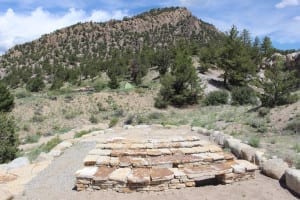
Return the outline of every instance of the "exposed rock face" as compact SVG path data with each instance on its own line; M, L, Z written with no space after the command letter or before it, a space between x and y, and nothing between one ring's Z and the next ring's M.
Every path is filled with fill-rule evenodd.
M96 149L91 150L84 160L84 168L76 172L76 187L79 191L87 189L98 190L102 189L105 190L110 189L119 192L146 191L159 191L171 189L179 189L187 187L194 187L198 182L210 179L214 179L220 183L229 183L254 177L254 172L259 168L249 162L244 160L236 160L232 154L223 152L220 147L209 142L201 140L197 136L179 137L170 136L168 139L146 139L135 140L123 138L112 138L105 141L101 140L97 144Z

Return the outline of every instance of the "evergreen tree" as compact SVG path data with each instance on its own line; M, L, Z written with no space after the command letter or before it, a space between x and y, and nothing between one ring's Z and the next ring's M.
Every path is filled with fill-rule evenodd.
M19 142L18 140L18 136L15 132L15 124L13 118L8 116L7 114L0 113L0 164L5 163L14 159L15 158L18 151L18 146Z
M278 59L277 59L274 66L272 66L265 71L265 77L263 80L259 80L260 86L263 90L264 91L261 97L262 104L263 106L272 107L279 105L290 103L293 101L295 96L292 96L291 93L297 86L297 80L295 73L296 72L285 70L284 65L282 60Z
M161 104L159 101L167 102L165 103L180 107L187 104L194 104L198 103L199 98L201 97L202 93L201 87L199 86L199 82L196 70L192 65L191 57L186 53L188 52L177 49L176 56L171 68L171 72L166 74L162 79L161 83L162 85L160 92L156 100L155 106Z
M14 98L9 91L9 90L4 84L0 82L0 112L7 112L11 111L14 105Z
M254 74L256 68L251 56L250 48L244 45L237 29L234 25L227 36L224 46L220 55L220 59L218 61L218 66L224 70L224 85L242 85L246 83L250 76Z
M261 51L263 56L265 57L269 57L273 54L271 53L274 53L274 50L271 39L269 38L271 37L266 36L266 38L265 36L261 45Z
M45 87L45 82L44 84L43 80L41 76L37 76L33 78L28 81L26 85L26 89L31 92L38 92L44 89Z

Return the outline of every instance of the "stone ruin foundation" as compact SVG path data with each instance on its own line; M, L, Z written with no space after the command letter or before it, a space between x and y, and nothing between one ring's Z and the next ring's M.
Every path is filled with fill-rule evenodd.
M232 153L225 152L218 146L196 136L181 136L179 137L170 137L158 139L149 139L145 138L130 139L122 137L117 137L104 140L98 140L96 148L90 151L84 160L84 167L76 172L76 188L78 191L87 190L113 190L118 192L149 191L162 191L170 189L179 189L187 187L196 187L207 183L220 184L226 184L248 179L253 178L258 167L245 160L237 160Z

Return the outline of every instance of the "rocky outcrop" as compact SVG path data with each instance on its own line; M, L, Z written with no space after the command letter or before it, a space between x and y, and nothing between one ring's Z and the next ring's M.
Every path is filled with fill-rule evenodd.
M279 180L283 177L284 174L286 169L288 169L288 164L281 159L269 159L264 162L262 166L262 172L266 175L272 178Z

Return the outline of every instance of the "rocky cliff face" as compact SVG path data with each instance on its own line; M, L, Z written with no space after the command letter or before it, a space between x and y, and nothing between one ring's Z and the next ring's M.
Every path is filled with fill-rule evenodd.
M44 35L40 38L34 41L22 45L18 45L9 50L6 54L0 57L0 68L5 68L7 72L13 67L19 68L28 67L41 67L49 65L61 65L67 67L74 67L79 66L82 60L102 60L111 57L113 50L119 50L123 52L129 49L132 51L137 51L144 47L157 48L172 45L177 41L182 39L195 42L199 44L205 43L209 40L218 38L221 34L215 27L196 18L186 8L167 8L163 9L154 9L131 18L126 17L121 21L112 20L105 23L97 23L93 22L81 23L65 28L61 29L49 34Z

